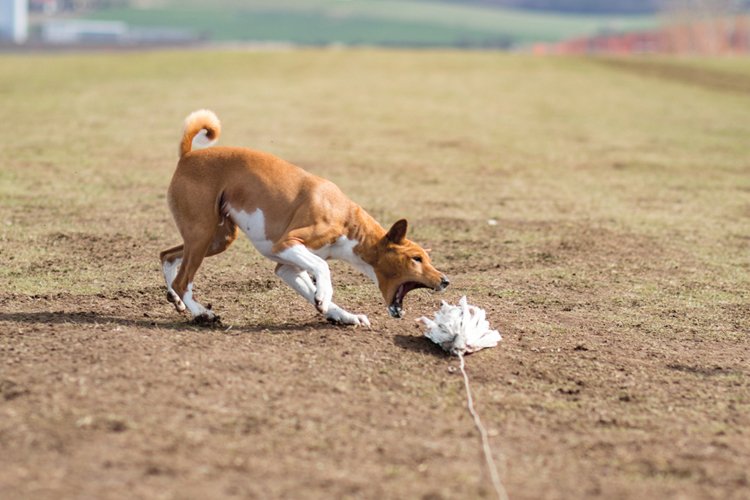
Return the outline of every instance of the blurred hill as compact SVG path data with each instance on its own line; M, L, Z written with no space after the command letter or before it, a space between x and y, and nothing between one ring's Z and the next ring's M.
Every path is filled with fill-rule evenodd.
M480 0L458 1L424 0L399 1L391 0L263 0L256 1L218 0L209 3L195 0L140 0L124 6L98 9L85 15L89 18L124 21L135 27L159 27L188 29L211 41L277 42L307 45L324 45L332 43L413 46L512 47L540 41L553 42L573 37L593 35L598 33L648 28L656 24L656 17L649 14L635 15L613 14L570 14L524 10L510 6L533 8L535 3L541 6L542 0ZM648 0L636 0L631 3L645 4ZM620 0L611 3L628 3Z
M656 12L660 6L660 0L446 0L452 3L467 4L546 11L553 12L603 14L639 14Z

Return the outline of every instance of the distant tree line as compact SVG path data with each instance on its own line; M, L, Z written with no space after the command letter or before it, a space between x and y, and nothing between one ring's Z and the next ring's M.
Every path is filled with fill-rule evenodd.
M538 10L568 13L579 13L602 14L610 13L631 14L653 13L660 9L661 0L444 0L453 3L473 4L498 7L509 7L530 10Z
M539 10L566 13L591 14L644 14L657 12L667 10L673 10L675 4L685 3L685 8L694 8L694 4L715 4L718 0L443 0L452 3L472 4L499 7L509 7L530 10ZM724 0L720 3L731 4L735 10L750 10L750 0Z

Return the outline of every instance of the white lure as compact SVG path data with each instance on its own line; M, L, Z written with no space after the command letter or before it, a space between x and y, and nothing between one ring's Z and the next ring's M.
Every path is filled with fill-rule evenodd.
M457 307L443 301L433 320L423 316L417 320L425 325L427 329L425 336L452 354L457 355L472 353L484 348L495 347L502 338L497 330L491 330L486 317L486 312L481 308L467 304L466 296L462 296Z
M460 361L460 369L463 376L467 397L467 407L481 436L484 455L486 460L493 486L499 500L508 500L508 496L497 469L491 450L488 433L474 407L467 373L465 369L464 355L489 347L495 347L502 338L497 330L491 330L484 310L478 307L469 305L465 295L460 300L458 306L453 306L443 301L433 320L426 317L420 317L417 321L422 322L427 328L425 336L452 354L458 356Z

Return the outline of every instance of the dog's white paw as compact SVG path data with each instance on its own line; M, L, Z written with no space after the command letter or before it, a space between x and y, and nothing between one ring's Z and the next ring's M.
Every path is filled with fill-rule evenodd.
M353 314L336 306L332 306L326 314L326 319L330 322L343 325L347 325L362 326L370 328L371 325L366 315L360 314Z
M369 328L371 328L371 324L367 316L363 314L355 315L359 322L358 326L363 326Z
M174 305L178 312L183 312L186 310L186 306L176 293L171 288L167 292L167 300Z

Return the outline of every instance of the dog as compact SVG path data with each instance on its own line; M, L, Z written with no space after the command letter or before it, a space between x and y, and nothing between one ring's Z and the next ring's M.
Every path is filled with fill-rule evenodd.
M167 287L167 297L179 312L188 311L195 323L212 323L219 320L214 312L197 301L193 292L194 277L204 258L224 252L242 231L261 254L276 263L275 274L312 305L329 321L338 324L371 327L367 315L351 313L332 302L333 290L327 259L339 259L347 262L372 280L378 286L392 318L403 318L403 299L412 289L425 288L442 291L450 284L448 278L434 267L426 250L406 238L407 220L399 220L387 231L361 207L352 201L334 184L268 153L245 148L214 146L221 132L221 123L213 112L205 109L193 112L186 118L179 148L179 160L168 190L168 204L184 243L160 252L161 265Z

